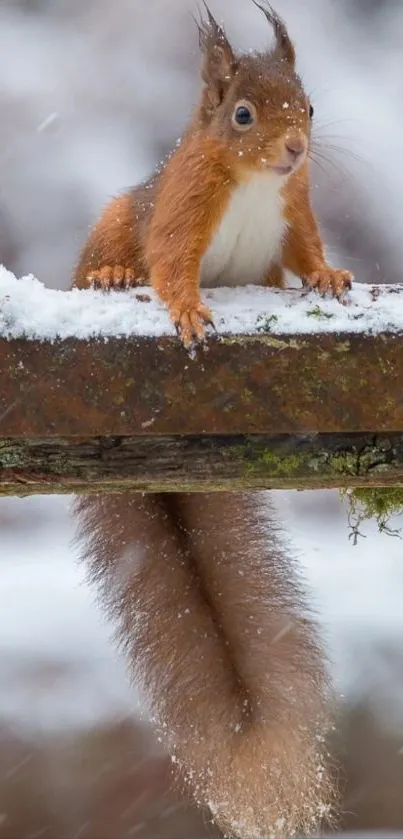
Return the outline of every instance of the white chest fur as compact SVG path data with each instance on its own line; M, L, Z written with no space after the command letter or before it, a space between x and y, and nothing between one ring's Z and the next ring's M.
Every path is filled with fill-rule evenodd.
M201 286L232 286L263 283L271 264L279 255L286 224L283 214L283 205L280 193L281 179L273 173L260 173L254 175L246 182L235 189L219 227L202 261L201 270Z

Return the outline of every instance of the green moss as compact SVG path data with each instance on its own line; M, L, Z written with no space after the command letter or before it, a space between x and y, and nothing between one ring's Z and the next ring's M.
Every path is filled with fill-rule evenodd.
M325 312L319 305L315 305L313 308L307 311L307 317L313 317L319 320L331 319L335 316L331 313Z
M353 452L340 452L329 455L329 459L328 464L333 474L344 475L356 475L358 468L357 455Z
M351 349L351 345L349 340L344 340L346 341L338 341L334 347L334 351L339 354L348 353Z
M0 444L0 469L15 469L24 464L24 452L18 448L5 442Z
M272 331L272 327L278 322L278 316L274 314L269 315L267 314L262 314L258 316L256 323L256 331L259 333L269 333Z
M288 476L297 474L305 459L303 455L299 455L295 453L291 454L274 454L272 450L263 450L260 460L263 465L269 468L271 475Z
M403 488L395 487L386 488L358 488L339 491L343 500L347 500L348 508L348 519L350 530L350 537L355 545L357 544L358 538L363 535L360 530L363 523L370 520L375 520L381 533L401 537L401 529L392 529L391 522L392 517L403 514Z
M308 451L302 451L274 450L270 448L261 448L251 439L246 439L243 443L232 445L222 451L222 456L229 460L240 461L244 463L244 474L248 476L259 475L264 479L283 478L292 481L293 477L306 479L309 486L309 475L314 473L333 477L344 476L358 477L359 473L359 458L356 452L343 452L331 453L323 451L313 454Z
M236 335L226 334L220 335L219 340L221 344L231 346L235 344L242 347L252 344L265 345L280 350L290 350L288 349L300 350L305 348L307 342L302 337L297 339L294 337L286 338L280 338L263 331L258 334L246 334Z

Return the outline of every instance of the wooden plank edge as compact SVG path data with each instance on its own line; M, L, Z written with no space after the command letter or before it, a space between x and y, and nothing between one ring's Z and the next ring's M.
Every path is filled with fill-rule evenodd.
M0 438L0 495L18 495L132 491L147 492L248 491L266 489L298 489L341 488L361 486L403 486L403 432L379 434L369 432L365 434L256 435L217 435L95 437L83 439L60 437L38 439Z

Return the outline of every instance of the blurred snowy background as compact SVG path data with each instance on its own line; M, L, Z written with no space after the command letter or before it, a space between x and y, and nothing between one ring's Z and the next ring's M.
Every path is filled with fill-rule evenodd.
M69 498L0 499L0 835L10 839L127 839L196 839L211 832L193 811L167 791L167 766L148 728L137 712L137 695L127 684L123 662L117 658L110 635L71 546L73 526L68 517ZM192 0L0 0L0 261L18 275L32 272L50 286L66 288L85 233L111 195L147 174L180 134L197 91L198 52ZM403 189L402 148L403 4L400 0L277 0L276 7L285 17L298 48L300 69L315 106L315 129L320 151L313 172L315 199L331 255L349 265L360 281L401 281ZM345 779L344 825L351 829L403 829L403 543L369 528L355 549L349 542L346 513L335 492L307 493L276 493L276 501L308 579L321 619L338 691L343 695L337 748ZM210 0L213 11L225 21L228 34L239 48L262 47L269 40L268 26L249 0Z

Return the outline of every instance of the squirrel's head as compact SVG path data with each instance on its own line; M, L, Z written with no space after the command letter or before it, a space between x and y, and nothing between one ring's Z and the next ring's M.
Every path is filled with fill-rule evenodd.
M255 170L272 171L284 177L296 172L307 158L313 109L295 68L295 50L284 23L265 0L252 0L263 13L274 31L275 39L274 47L262 53L235 54L222 27L218 25L206 4L207 17L199 25L199 39L203 57L202 75L203 89L199 112L200 123L207 132L224 142L239 167Z

